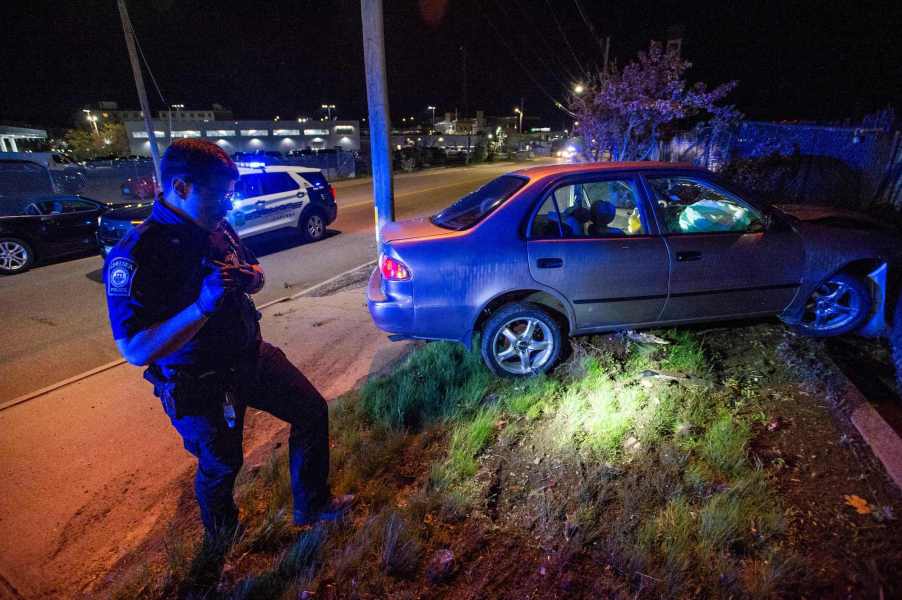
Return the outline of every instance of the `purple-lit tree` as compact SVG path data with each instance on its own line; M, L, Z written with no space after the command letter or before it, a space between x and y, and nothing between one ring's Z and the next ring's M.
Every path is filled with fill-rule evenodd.
M698 134L707 136L718 135L739 118L739 113L731 106L717 105L736 85L735 80L709 91L702 82L689 86L683 76L692 63L682 59L677 51L664 52L660 43L652 42L648 51L639 53L637 59L620 69L615 67L606 73L600 72L585 86L583 93L573 95L569 108L577 116L576 134L582 138L584 155L590 160L598 160L606 156L619 161L649 159L663 135L671 135L679 125L689 128L690 119L703 120L694 124Z

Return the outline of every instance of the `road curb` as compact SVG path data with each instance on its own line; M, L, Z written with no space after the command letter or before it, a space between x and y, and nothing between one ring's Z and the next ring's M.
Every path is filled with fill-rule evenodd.
M900 490L902 490L902 438L886 421L873 406L859 389L845 374L831 358L820 355L819 359L828 364L837 375L845 402L851 408L849 416L851 422L884 467L888 475Z
M100 366L39 389L20 396L0 404L0 412L67 386L126 363L122 358ZM354 267L296 293L269 301L256 307L259 311L273 305L297 299L332 283L358 270L374 266L377 262L373 260Z

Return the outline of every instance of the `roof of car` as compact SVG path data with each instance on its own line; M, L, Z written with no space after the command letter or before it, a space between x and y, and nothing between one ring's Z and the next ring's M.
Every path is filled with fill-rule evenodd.
M250 167L239 164L238 166L239 174L243 175L246 174L270 172L285 172L306 173L321 172L321 169L307 167L287 165L268 165L256 167Z
M652 161L643 161L639 162L609 162L556 164L531 167L520 169L512 173L529 177L532 181L553 175L560 175L612 171L655 170L689 170L704 171L704 169L685 163L656 162Z

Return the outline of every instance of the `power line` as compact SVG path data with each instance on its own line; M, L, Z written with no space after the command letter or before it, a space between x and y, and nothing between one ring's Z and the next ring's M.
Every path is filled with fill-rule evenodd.
M589 73L583 66L569 41L568 37L561 26L560 22L557 18L554 10L550 3L550 0L545 0L546 4L559 31L564 41L571 53L580 71L586 79L589 77Z
M598 44L603 53L605 48L593 25L586 15L582 6L579 0L573 0L581 17L583 21L586 25L590 32L591 36Z
M153 84L164 107L166 107L166 103L156 79L145 56L139 40L134 30L133 24L129 20L130 33L136 44L138 51Z
M558 58L556 53L556 49L552 48L544 35L536 36L541 40L547 51L547 55L558 64L572 82L578 79L567 66L564 61ZM528 11L520 0L517 0L518 8L518 12L523 15L524 19L528 22L528 29L532 31L540 31L541 29L535 25ZM533 49L537 52L539 50ZM503 7L503 3L500 5Z
M554 106L574 118L576 115L570 111L558 100L545 89L535 78L532 73L522 62L516 53L501 34L497 27L485 12L481 10L481 13L494 31L497 36L502 42L515 61L526 74L529 78L544 95L551 100Z
M531 47L530 49L534 52L539 62L545 70L545 71L550 73L560 84L563 88L567 89L570 85L560 78L553 67L550 67L541 55L541 54ZM504 16L507 20L511 20L511 17L504 6L503 2L496 2L496 3L504 14Z

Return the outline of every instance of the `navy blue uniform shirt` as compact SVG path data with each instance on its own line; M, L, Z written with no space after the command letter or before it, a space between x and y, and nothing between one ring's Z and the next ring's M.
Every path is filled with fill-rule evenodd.
M204 265L205 257L233 264L259 264L254 254L240 242L237 234L225 220L213 231L208 231L178 214L161 199L154 203L151 216L127 235L112 249L105 262L104 279L111 328L115 339L125 338L172 317L196 301L204 278L210 272ZM175 352L156 361L160 367L188 366L206 369L234 365L254 350L260 338L257 311L249 295L237 291L228 293L221 307L192 339Z

